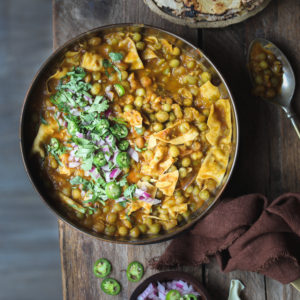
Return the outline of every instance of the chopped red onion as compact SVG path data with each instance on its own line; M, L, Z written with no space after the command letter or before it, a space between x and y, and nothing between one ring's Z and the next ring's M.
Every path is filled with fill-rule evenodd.
M55 111L55 107L53 106L51 106L47 108L47 110L54 111Z
M105 113L105 117L108 118L112 113L112 112L109 108Z
M79 162L70 162L69 165L70 168L75 168L81 165L80 164Z
M132 148L129 148L128 153L132 159L136 161L137 162L139 162L139 156L137 152Z
M88 102L89 100L89 102L93 100L89 97L85 95L83 96Z
M110 170L109 165L106 165L100 168L105 172L111 171Z
M110 91L106 93L107 97L111 100L113 100L114 94L112 91Z
M76 135L78 138L84 138L84 135L81 133L77 132Z
M121 202L126 201L126 198L125 197L121 197L115 200L117 203Z
M107 94L110 90L111 92L112 86L113 85L108 85L105 89L105 91Z
M111 181L110 176L110 172L106 172L104 173L105 177L107 183Z
M110 177L111 179L115 179L121 172L122 171L118 168L116 168L112 170L110 174Z
M150 294L155 293L156 289L156 287L152 284L154 283L150 283L146 289L145 289L143 293L138 296L137 300L146 300L149 295L152 295Z
M76 115L74 116L79 116L80 115L80 111L77 109L74 108L70 110L71 114Z

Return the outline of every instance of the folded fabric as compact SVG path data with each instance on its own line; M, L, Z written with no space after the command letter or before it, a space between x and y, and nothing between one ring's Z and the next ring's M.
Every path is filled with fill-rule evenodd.
M284 284L290 283L300 277L300 194L289 193L283 195L271 202L264 196L259 194L251 194L232 199L223 200L206 216L202 219L188 232L174 239L160 258L153 258L150 262L151 266L158 269L179 265L197 265L209 262L209 257L216 256L222 271L227 272L235 270L242 270L258 272L279 281Z

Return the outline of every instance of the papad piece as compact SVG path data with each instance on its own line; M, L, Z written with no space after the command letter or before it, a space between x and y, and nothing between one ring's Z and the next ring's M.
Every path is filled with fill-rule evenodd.
M208 81L205 83L199 88L202 99L207 100L205 101L210 101L212 102L218 100L220 97L220 92L217 86L215 86L209 81Z
M155 197L157 191L157 187L148 182L144 181L138 181L137 183L137 187L142 190L145 191L150 194L152 198L156 198Z
M151 48L147 47L144 51L142 57L143 55L143 59L148 60L156 58L158 58L158 56L156 54Z
M140 58L136 48L135 44L131 38L127 37L127 38L120 42L118 46L126 48L128 52L126 56L123 61L126 63L127 63L131 64L130 69L131 70L145 69L141 59Z
M174 137L174 135L179 133L180 132L178 128L182 121L178 121L180 122L177 122L173 125L165 129L154 134L153 135L155 138L166 143L172 144L175 145L185 144L187 142L192 141L199 135L198 131L194 128L192 128L185 133L179 136Z
M172 196L174 192L179 176L179 174L178 170L175 170L175 171L168 173L167 173L160 175L156 183L156 187L161 190L164 194L168 196Z
M131 126L135 128L136 127L141 127L142 125L143 119L140 113L141 112L139 112L135 110L130 110L132 111L127 111L123 113L123 117Z
M138 210L142 208L143 208L145 213L150 215L151 211L152 204L141 200L134 200L130 202L127 208L128 208L128 212L127 214L129 215Z
M89 52L86 52L83 56L81 64L81 68L82 67L90 71L99 71L103 69L103 59L100 55Z
M200 185L202 182L202 180L211 178L215 180L219 186L225 174L227 168L229 157L229 151L223 151L220 149L214 146L215 147L210 148L201 166L197 176L196 180Z
M147 148L149 149L153 149L157 144L157 142L156 138L152 135L151 135L148 140Z
M210 144L215 145L215 146L221 143L228 144L231 142L232 131L231 114L231 110L230 103L228 99L221 99L211 106L211 108L207 123L209 130L206 137Z
M167 154L167 147L157 146L155 149L154 157L148 162L144 162L141 169L141 173L146 175L157 176L161 175L162 174L168 170L174 162L174 159L171 157L169 157L165 154Z
M34 140L32 148L32 153L35 154L39 154L43 159L45 156L45 152L41 145L47 138L48 137L53 134L55 129L56 129L57 125L52 125L52 123L47 125L43 124L40 125L38 132Z

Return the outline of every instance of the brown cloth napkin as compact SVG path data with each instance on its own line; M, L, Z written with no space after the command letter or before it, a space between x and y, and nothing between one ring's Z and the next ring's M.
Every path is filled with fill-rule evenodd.
M232 199L223 200L205 217L196 224L193 229L173 240L159 260L155 258L150 261L151 266L158 269L179 265L197 265L209 262L209 257L215 256L223 272L227 272L235 270L242 270L258 272L277 280L284 284L290 283L300 277L300 194L287 193L271 202L261 194L251 194Z

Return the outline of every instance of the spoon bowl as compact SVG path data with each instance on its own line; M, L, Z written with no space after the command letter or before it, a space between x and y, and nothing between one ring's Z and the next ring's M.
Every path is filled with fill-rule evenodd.
M287 58L281 50L273 43L265 39L261 38L258 38L253 40L250 44L248 51L247 58L247 64L249 67L250 59L250 55L253 47L257 42L264 48L272 52L275 56L281 63L283 72L282 84L280 92L273 98L266 98L260 97L264 100L280 106L286 114L290 120L299 138L300 138L300 131L298 126L296 122L296 116L295 112L291 109L291 102L294 94L296 82L294 73L290 63ZM250 79L254 86L254 80L250 68L248 68Z

